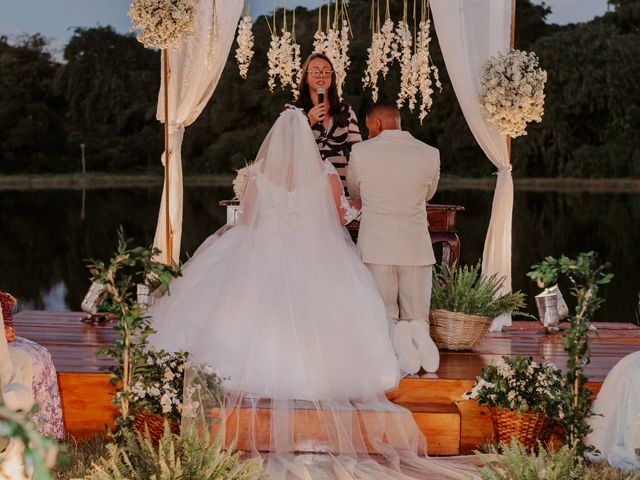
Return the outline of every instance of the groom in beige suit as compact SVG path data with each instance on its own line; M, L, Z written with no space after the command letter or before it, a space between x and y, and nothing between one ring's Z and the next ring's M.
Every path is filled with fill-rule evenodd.
M438 350L429 335L428 322L432 282L432 269L435 259L427 224L426 202L434 196L439 179L440 163L438 150L414 138L410 133L401 130L400 115L395 104L379 102L372 107L366 117L369 140L353 145L347 175L347 185L352 199L362 198L362 211L358 242L363 261L372 273L385 303L388 318L393 322L392 335L401 370L414 374L422 367L428 372L435 372L440 364Z

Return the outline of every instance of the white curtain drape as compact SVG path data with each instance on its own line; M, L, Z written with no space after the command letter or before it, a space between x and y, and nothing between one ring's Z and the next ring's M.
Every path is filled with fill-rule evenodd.
M182 162L181 149L185 127L194 122L206 105L216 87L221 75L234 39L237 24L243 8L243 0L199 0L195 30L178 49L168 49L170 75L168 96L169 126L169 143L170 159L168 173L170 178L169 193L169 205L171 229L173 233L172 258L175 263L179 262L182 227L183 193ZM159 258L164 261L166 248L165 225L165 204L167 196L164 188L153 245L163 253ZM157 111L157 117L161 122L165 122L164 103L164 78L160 90ZM165 157L163 153L162 161L164 165Z
M430 0L436 32L450 79L466 120L475 138L488 158L497 167L497 182L492 207L491 217L485 241L483 256L483 273L488 276L494 274L505 278L503 292L511 292L511 255L513 195L513 182L506 137L497 133L496 129L483 118L478 101L482 67L489 57L510 47L512 11L512 0ZM512 322L509 315L495 319L491 330L498 330Z

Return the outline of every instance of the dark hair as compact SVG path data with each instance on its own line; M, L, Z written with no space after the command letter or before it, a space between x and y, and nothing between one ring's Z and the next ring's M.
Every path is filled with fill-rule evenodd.
M314 106L310 95L310 91L307 80L309 63L313 60L319 58L327 62L331 67L331 84L326 94L330 104L329 113L333 118L336 125L342 128L347 127L349 123L349 109L348 105L340 101L337 93L336 78L332 63L327 56L321 53L313 53L307 58L302 67L300 81L298 87L298 98L294 104L307 112Z
M400 116L400 112L398 108L396 103L392 101L378 101L370 107L366 115L368 118L373 114L380 112L381 113L385 113L390 114L396 116L399 120Z

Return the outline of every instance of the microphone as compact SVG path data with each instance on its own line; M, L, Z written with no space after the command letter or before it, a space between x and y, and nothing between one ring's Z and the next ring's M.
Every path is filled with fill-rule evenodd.
M317 88L318 101L321 105L322 104L324 103L324 99L325 91L323 87L319 87L320 88Z

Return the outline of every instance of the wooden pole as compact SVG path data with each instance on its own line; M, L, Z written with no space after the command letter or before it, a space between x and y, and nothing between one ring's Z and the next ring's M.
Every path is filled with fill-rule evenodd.
M511 24L511 29L510 48L514 49L515 43L515 33L516 11L516 0L512 0ZM511 137L507 136L506 138L508 154L509 162L511 158Z
M162 52L164 84L164 120L165 166L165 256L165 262L168 266L172 264L172 234L170 214L169 204L170 192L170 172L169 168L170 164L169 133L168 93L169 82L170 78L169 73L168 50L163 48Z

